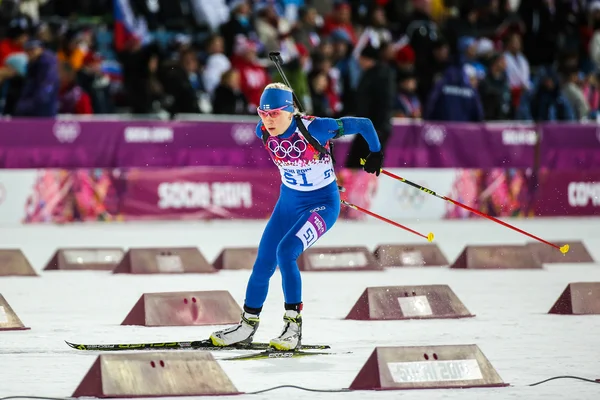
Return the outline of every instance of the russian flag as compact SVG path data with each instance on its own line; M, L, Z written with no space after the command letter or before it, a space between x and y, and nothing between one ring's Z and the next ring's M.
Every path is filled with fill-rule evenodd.
M130 47L132 43L139 42L145 44L150 40L150 36L145 19L142 17L135 17L134 13L129 0L113 0L114 20L114 41L116 50L120 52Z

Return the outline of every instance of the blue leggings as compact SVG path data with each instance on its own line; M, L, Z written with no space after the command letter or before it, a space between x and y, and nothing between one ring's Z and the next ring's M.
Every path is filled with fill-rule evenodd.
M246 308L261 309L267 297L270 279L278 265L282 276L285 304L298 304L302 302L302 285L300 272L297 264L297 260L301 253L316 242L321 236L333 226L339 216L340 208L340 196L336 181L324 188L309 192L299 192L282 185L280 196L263 233L259 246L256 260L247 286L245 302Z

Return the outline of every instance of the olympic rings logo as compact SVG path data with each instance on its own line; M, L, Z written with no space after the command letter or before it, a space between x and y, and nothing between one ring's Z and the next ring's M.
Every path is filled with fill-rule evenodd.
M415 210L422 208L424 201L425 203L426 194L422 191L407 185L402 185L398 184L395 190L396 192L396 198L403 207ZM418 182L415 182L421 186L426 187L428 183L416 181Z
M279 142L275 139L273 139L268 142L268 147L273 153L277 158L281 158L288 157L294 159L300 158L307 148L306 142L300 139L299 139L292 143L291 141L287 140L282 140Z

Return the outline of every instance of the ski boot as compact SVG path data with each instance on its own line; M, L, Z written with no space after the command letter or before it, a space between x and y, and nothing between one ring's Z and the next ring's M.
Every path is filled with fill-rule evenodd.
M283 318L284 322L284 327L279 337L275 338L270 341L270 347L282 351L288 351L299 350L301 346L302 332L302 317L300 313L302 307L301 305L294 307L296 309L287 309L288 307L286 304L286 310Z
M247 345L252 343L253 337L258 328L260 322L258 313L254 314L244 311L241 316L241 320L239 324L229 328L211 333L210 340L214 346L224 347L234 345Z

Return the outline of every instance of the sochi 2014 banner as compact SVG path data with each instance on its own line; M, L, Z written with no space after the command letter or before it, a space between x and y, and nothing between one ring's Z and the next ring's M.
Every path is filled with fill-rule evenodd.
M141 168L121 169L86 169L70 170L52 169L30 170L0 170L0 223L64 223L84 221L166 220L205 219L267 219L278 198L281 183L277 169L250 169L218 167L187 167L170 169ZM392 173L495 217L578 216L600 215L600 170L543 170L535 174L527 169L389 169ZM337 173L338 183L345 190L340 196L347 201L394 220L437 219L456 219L477 217L470 212L385 175L376 176L355 170L340 169ZM341 219L366 219L372 218L349 207L341 207Z
M0 184L4 187L6 208L0 200L0 222L19 216L21 223L41 223L45 222L62 223L81 221L165 220L202 219L228 218L233 219L262 219L268 217L277 198L279 173L274 169L262 171L229 168L199 168L160 169L87 169L73 170L43 169L20 174L19 180L10 176L19 172L0 171Z
M537 216L588 216L593 215L600 216L600 170L591 171L571 170L548 170L546 169L539 172L539 188L537 189L533 207Z
M529 170L518 169L393 169L393 173L426 188L433 190L439 195L445 196L492 216L499 217L517 217L534 216L535 211L531 208L535 193L534 182L535 178ZM380 184L370 210L398 220L454 219L473 218L477 215L400 181L384 176L380 176Z
M600 216L600 170L567 170L543 169L535 173L530 169L496 169L393 169L394 173L445 196L491 216L498 217L546 217L569 216ZM380 181L377 193L373 200L370 210L399 220L416 219L448 219L479 218L476 214L396 180L383 177Z

